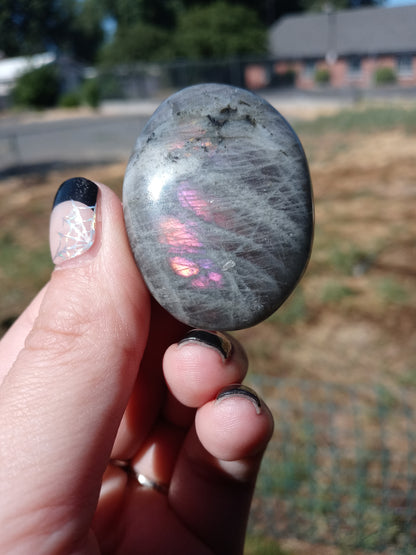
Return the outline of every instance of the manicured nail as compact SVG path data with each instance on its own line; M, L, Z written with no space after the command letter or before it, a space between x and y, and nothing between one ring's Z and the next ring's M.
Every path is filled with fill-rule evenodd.
M236 396L240 396L245 398L251 401L255 408L257 414L261 414L261 404L260 400L254 391L250 388L246 386L239 384L232 384L222 389L218 394L216 398L216 403L220 402L229 397Z
M98 188L96 184L82 177L66 180L59 188L54 200L50 222L50 246L53 263L57 265L81 255L90 249L94 243L96 226L96 211Z
M216 349L225 361L230 357L232 350L232 343L225 335L219 332L215 332L198 329L195 329L188 332L183 339L178 342L178 345L182 345L191 342L203 343L206 346Z

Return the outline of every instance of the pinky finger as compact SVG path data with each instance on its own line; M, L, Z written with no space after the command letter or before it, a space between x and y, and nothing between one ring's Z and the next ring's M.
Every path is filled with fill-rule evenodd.
M219 392L215 400L201 407L196 416L196 428L199 439L207 451L215 458L231 462L253 457L264 450L273 430L273 419L268 408L252 389L240 384L233 384L226 387Z
M253 492L262 457L273 431L273 418L268 408L251 389L237 384L228 386L219 392L216 399L206 404L197 411L195 426L190 432L178 460L172 479L170 491L170 501L184 523L216 553L238 554L242 552L247 521Z

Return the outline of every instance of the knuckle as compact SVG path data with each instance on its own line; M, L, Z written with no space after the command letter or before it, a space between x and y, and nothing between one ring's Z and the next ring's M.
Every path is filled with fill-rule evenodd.
M25 350L32 353L43 354L48 357L54 357L71 353L77 352L88 339L89 334L88 331L92 328L92 323L89 317L84 314L74 313L72 309L66 308L47 316L40 315L35 322L31 331L26 339L25 346Z

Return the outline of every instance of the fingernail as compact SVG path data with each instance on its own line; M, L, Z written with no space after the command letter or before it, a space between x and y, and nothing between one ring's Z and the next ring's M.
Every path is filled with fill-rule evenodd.
M80 256L91 248L94 243L96 226L96 211L98 188L96 184L82 177L76 177L65 181L58 190L54 200L50 222L50 246L52 259L55 265L60 265L65 261Z
M178 345L182 345L191 342L201 343L218 351L223 359L226 360L231 356L232 348L232 343L225 335L219 332L213 332L199 329L195 329L188 332L183 339L178 342Z
M261 414L261 404L260 400L255 392L250 388L246 386L239 384L232 384L222 389L218 394L216 398L216 403L220 402L229 397L236 396L240 396L245 398L251 401L255 408L257 414Z

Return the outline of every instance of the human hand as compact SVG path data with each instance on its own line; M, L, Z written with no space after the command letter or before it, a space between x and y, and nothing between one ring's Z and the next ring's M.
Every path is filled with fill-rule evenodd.
M246 523L258 468L273 427L270 411L255 393L240 386L247 369L247 359L237 340L222 334L191 331L152 302L133 259L125 232L121 203L109 188L80 179L67 182L59 189L51 219L51 247L56 266L50 280L0 342L0 554L138 554L227 554L242 553Z

